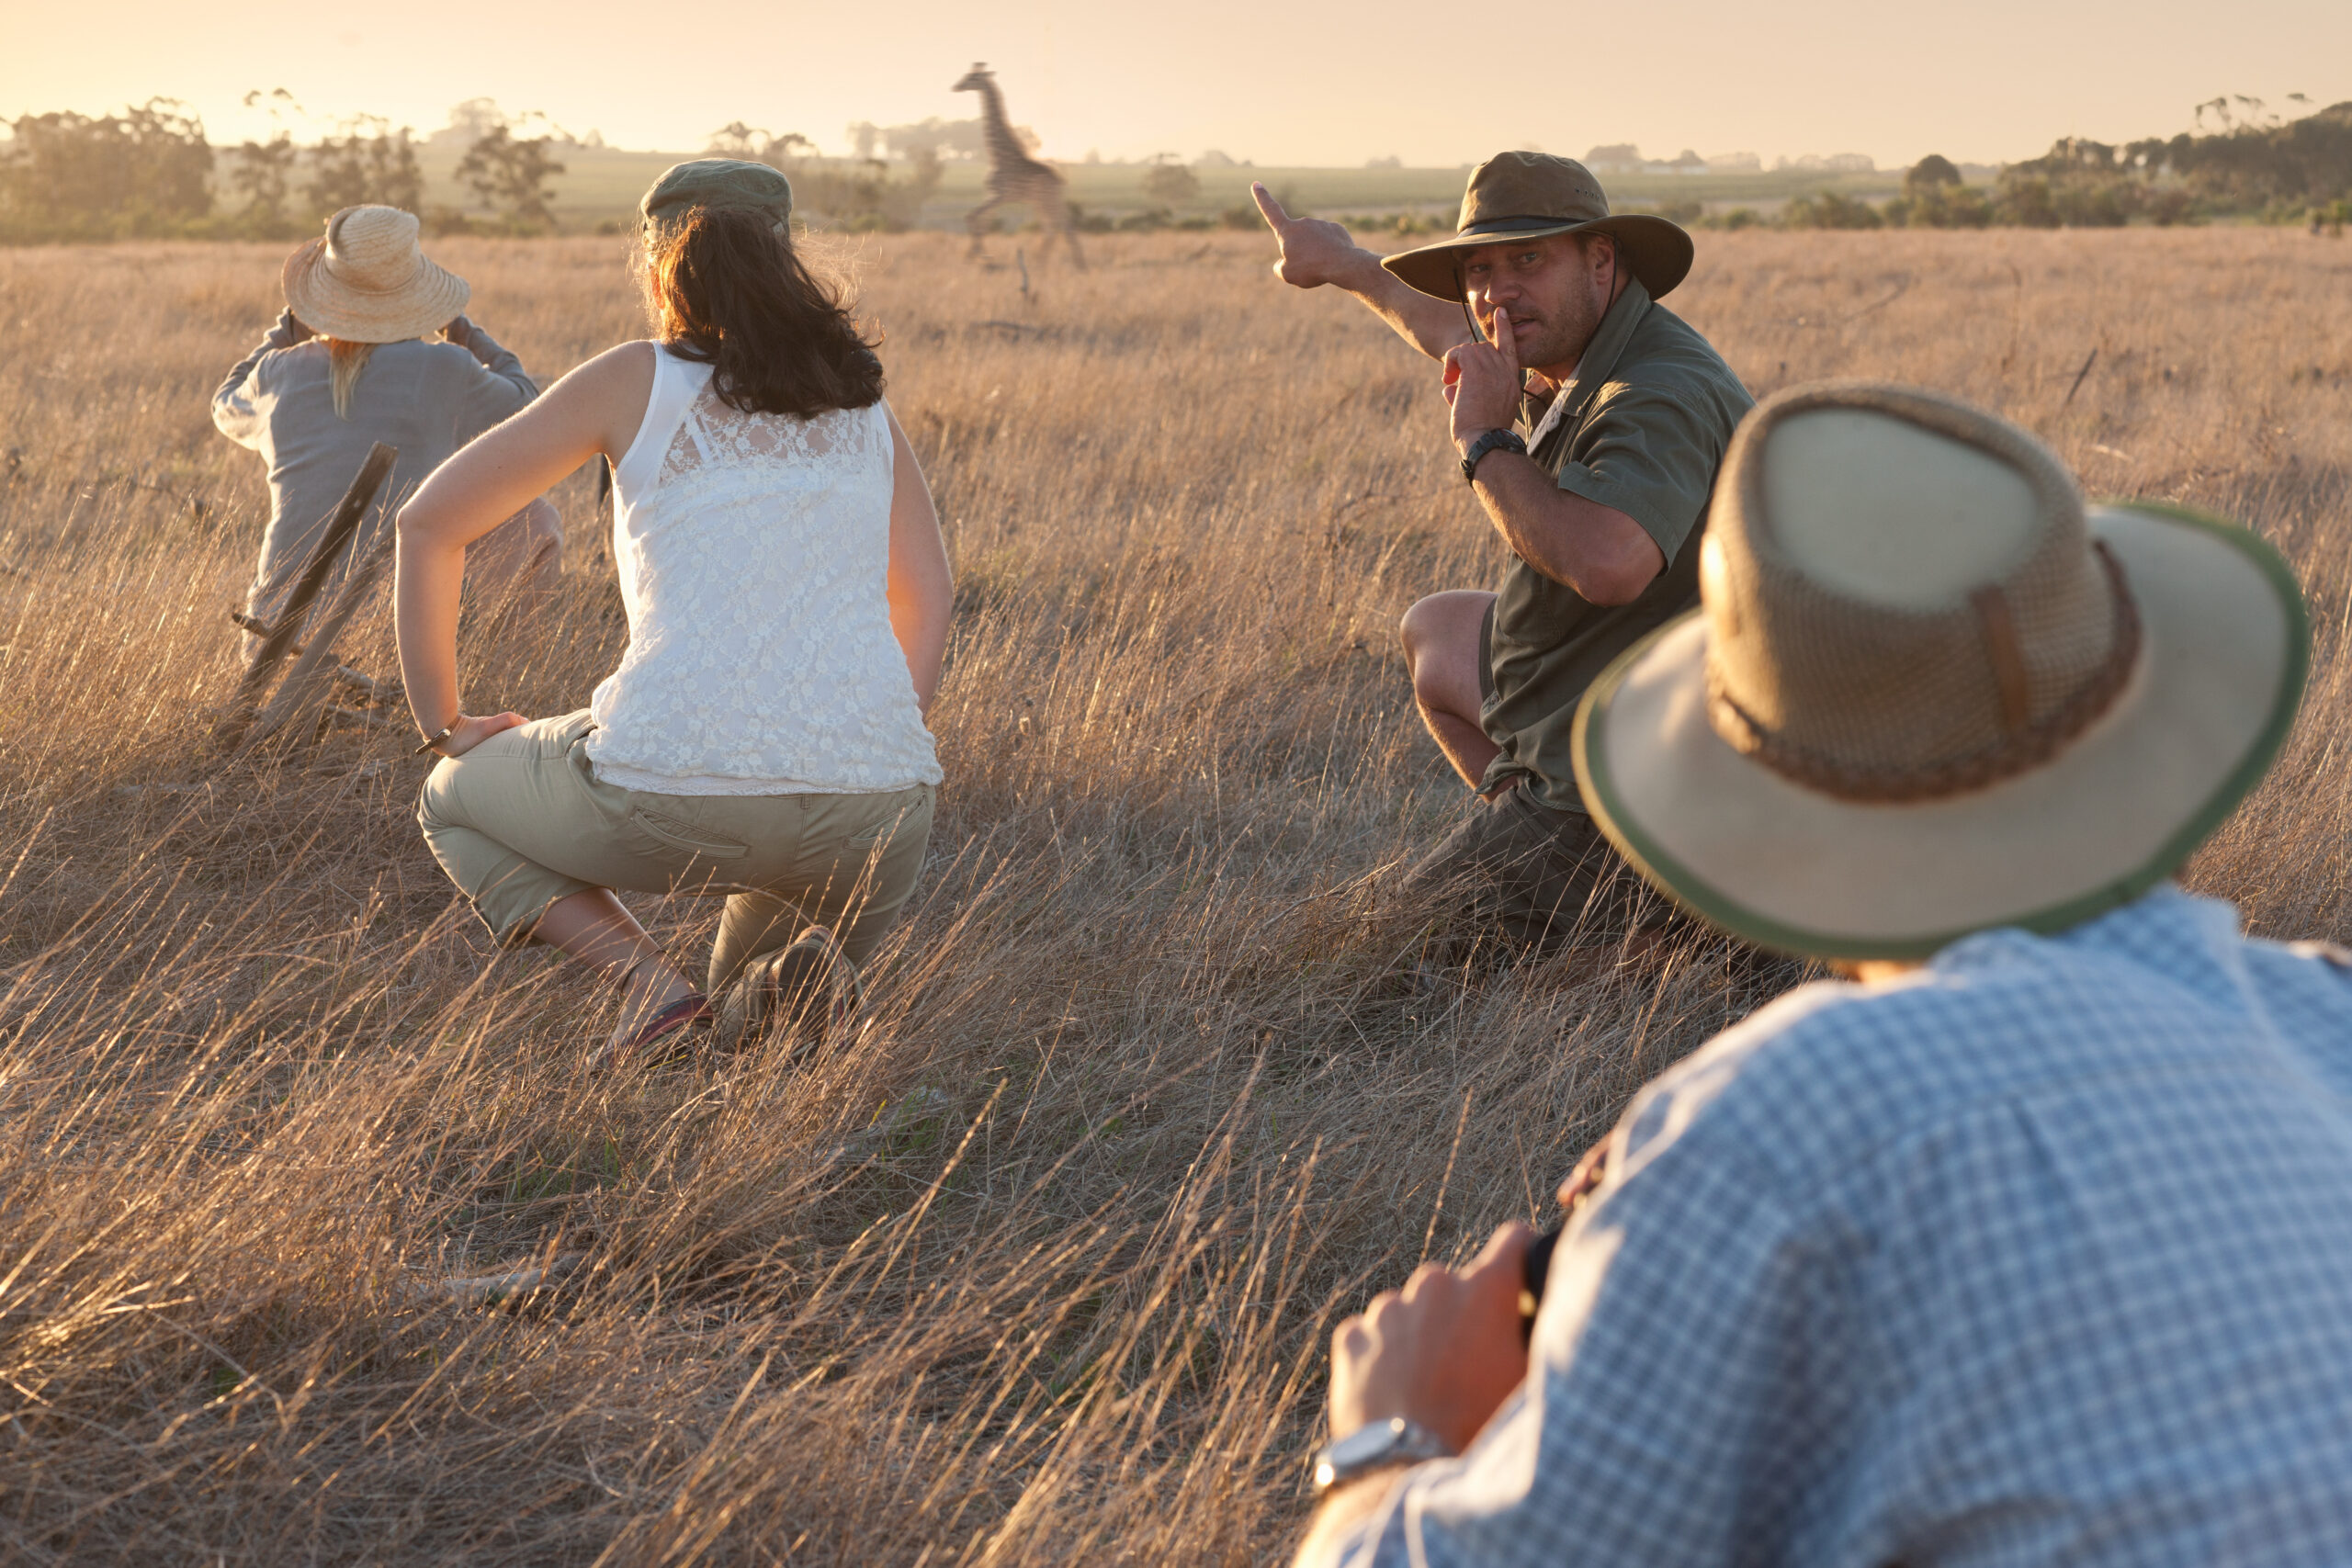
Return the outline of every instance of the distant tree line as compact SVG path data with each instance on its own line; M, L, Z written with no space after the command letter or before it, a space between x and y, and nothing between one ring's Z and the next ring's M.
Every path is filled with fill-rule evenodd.
M2258 100L2235 96L2198 106L2198 124L2217 129L2113 145L2078 138L2061 139L2042 157L2005 166L1990 186L1969 186L1951 160L1931 154L1907 171L1903 194L1881 205L1828 190L1791 201L1778 218L1785 227L1830 229L2030 227L2118 227L2138 222L2166 226L2224 217L2250 217L2273 223L2305 223L2338 233L2352 217L2352 101L2288 120L2267 114ZM1738 228L1765 220L1752 210L1736 209L1709 220L1715 226Z
M573 141L540 115L508 116L485 98L460 105L435 143L455 139L466 147L453 172L474 197L475 209L424 209L416 133L377 117L350 117L306 142L288 127L300 108L283 89L245 98L271 117L269 135L217 149L188 106L162 97L102 117L62 111L15 118L0 148L0 243L150 237L287 238L313 231L322 217L345 206L379 202L421 212L435 231L545 232L555 226L550 181L566 171L556 152ZM2116 144L2062 138L2042 157L2005 166L1989 185L1970 185L1949 158L1931 154L1907 171L1900 195L1880 203L1828 189L1795 198L1770 218L1749 207L1712 213L1694 201L1662 209L1679 220L1730 230L1762 224L1802 229L2106 227L2245 216L2339 231L2352 220L2352 101L2286 119L2248 96L2225 96L2198 106L2194 131ZM940 183L943 158L978 150L978 121L932 121L899 127L852 126L856 159L823 159L808 138L732 123L712 134L709 152L764 161L788 174L809 219L854 230L912 228ZM1172 154L1160 155L1145 170L1145 191L1159 207L1120 221L1120 228L1204 227L1210 220L1177 220L1172 209L1197 198L1198 176ZM1220 217L1227 224L1255 227L1255 209L1242 206ZM1090 230L1113 227L1098 215L1073 213Z
M321 220L345 206L382 203L422 213L435 231L544 231L554 225L548 180L565 170L551 150L560 134L537 116L511 118L469 104L469 145L454 173L493 216L484 220L450 208L425 212L416 134L377 116L353 117L304 143L284 123L300 107L282 90L247 95L246 104L270 110L274 130L266 137L222 149L210 144L200 118L184 104L160 98L103 117L63 111L17 117L0 148L0 243L153 237L285 239L312 232Z
M11 122L12 138L0 152L0 235L11 239L97 239L177 231L211 212L214 154L197 116L176 101L157 98L113 116L92 117L68 111L19 117Z

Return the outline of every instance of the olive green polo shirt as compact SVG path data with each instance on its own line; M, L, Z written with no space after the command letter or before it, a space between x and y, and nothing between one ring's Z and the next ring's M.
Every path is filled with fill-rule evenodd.
M1569 382L1556 394L1566 406L1532 454L1564 490L1631 516L1656 542L1668 566L1635 600L1624 605L1599 606L1512 557L1482 637L1483 729L1502 749L1481 781L1486 791L1521 780L1544 804L1565 810L1583 811L1570 758L1570 728L1581 694L1610 660L1649 631L1696 604L1699 542L1716 473L1735 429L1755 400L1705 339L1633 282L1605 316ZM1520 434L1530 437L1545 410L1531 401L1523 405Z

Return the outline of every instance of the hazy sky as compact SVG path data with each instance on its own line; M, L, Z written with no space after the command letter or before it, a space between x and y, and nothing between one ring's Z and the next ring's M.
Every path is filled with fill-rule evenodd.
M668 5L579 0L561 6L419 0L381 7L250 0L224 8L140 0L70 5L0 0L0 116L63 107L93 112L161 94L196 104L218 141L257 129L238 101L249 88L286 86L321 119L365 109L433 130L459 99L484 95L625 146L695 150L711 129L737 118L843 151L846 124L968 117L975 102L945 89L977 58L997 66L1016 120L1035 126L1058 160L1219 150L1262 164L1351 164L1393 153L1415 164L1456 164L1512 145L1579 154L1594 142L1634 141L1647 152L1867 153L1889 166L1933 151L1989 163L2033 155L2064 133L2112 141L2188 129L2193 104L2225 92L2324 104L2352 97L2352 0L1990 0L1938 7L1899 0L1653 0L1638 5L1444 6L1392 0L1310 7L1228 0L1170 6L1088 0L822 6L716 0Z

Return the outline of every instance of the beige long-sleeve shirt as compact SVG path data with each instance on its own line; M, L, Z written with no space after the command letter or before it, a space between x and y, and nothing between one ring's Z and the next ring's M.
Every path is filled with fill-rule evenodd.
M290 585L373 443L380 441L399 448L399 459L361 526L360 540L369 541L432 470L472 438L519 411L537 396L538 389L514 355L461 316L452 341L410 340L376 346L352 390L346 419L333 409L328 344L307 335L288 312L230 373L212 400L213 421L226 436L259 453L267 464L273 507L247 603L248 613L265 621L274 619Z

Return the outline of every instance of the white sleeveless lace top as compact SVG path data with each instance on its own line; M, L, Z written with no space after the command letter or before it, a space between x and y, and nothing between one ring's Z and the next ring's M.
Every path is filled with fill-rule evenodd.
M673 795L768 795L888 792L941 780L933 739L922 720L905 657L889 626L886 592L895 451L884 404L809 418L738 412L711 390L712 368L657 347L656 377L640 430L615 470L614 550L631 636L621 665L594 690L587 750L599 778L629 789Z

